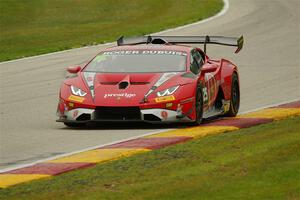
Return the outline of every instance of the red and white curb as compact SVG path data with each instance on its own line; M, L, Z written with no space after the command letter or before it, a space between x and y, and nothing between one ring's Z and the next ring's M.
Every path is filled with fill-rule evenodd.
M153 133L144 135L138 138L134 138L124 141L97 147L73 154L41 161L24 167L2 171L0 174L0 188L6 188L18 184L43 178L47 178L74 170L95 166L96 164L118 159L123 157L127 157L139 153L147 152L153 150L158 149L175 144L185 142L192 139L206 136L207 135L218 134L263 124L269 123L275 120L281 120L293 116L300 115L300 101L297 101L289 103L275 106L239 115L238 117L232 118L221 118L213 121L207 122L199 126L179 129L176 129Z

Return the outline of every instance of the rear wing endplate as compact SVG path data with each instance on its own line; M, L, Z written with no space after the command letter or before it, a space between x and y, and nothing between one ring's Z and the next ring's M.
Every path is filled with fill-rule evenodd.
M206 54L206 45L209 44L214 44L237 47L235 53L237 53L242 49L244 40L242 35L240 38L235 37L213 36L145 36L128 38L124 38L124 36L121 36L117 41L118 46L125 45L149 44L200 44L204 44L204 51Z

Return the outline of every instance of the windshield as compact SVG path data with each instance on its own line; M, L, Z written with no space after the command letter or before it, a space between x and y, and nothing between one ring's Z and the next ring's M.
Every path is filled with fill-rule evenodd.
M173 51L137 50L132 51L109 51L103 52L98 55L85 67L84 71L95 72L109 72L113 73L118 72L124 72L128 73L133 72L141 73L154 72L176 72L185 71L186 67L186 53L179 51Z

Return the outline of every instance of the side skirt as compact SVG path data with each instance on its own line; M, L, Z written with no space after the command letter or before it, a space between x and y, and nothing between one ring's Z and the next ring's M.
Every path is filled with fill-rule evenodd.
M203 118L210 118L216 116L225 114L229 109L230 107L230 100L222 100L222 104L221 108L216 108L216 106L215 105L209 108L208 110L204 111L203 116Z

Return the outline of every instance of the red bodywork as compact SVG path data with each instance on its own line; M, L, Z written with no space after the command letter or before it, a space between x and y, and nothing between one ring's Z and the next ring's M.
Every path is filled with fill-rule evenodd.
M154 84L159 80L163 73L96 73L94 77L84 77L84 70L85 66L79 71L75 77L67 78L62 84L59 97L58 112L59 116L62 122L68 117L68 121L76 120L80 112L76 111L70 115L65 114L78 108L95 109L98 107L115 107L119 108L132 107L137 107L141 110L146 112L151 111L160 112L159 114L162 121L174 121L173 118L167 118L172 114L171 111L184 115L187 120L194 121L196 117L195 110L195 96L197 85L201 85L203 89L204 102L203 103L203 112L208 114L220 96L225 101L230 101L231 95L231 86L233 73L238 73L237 67L229 61L224 59L218 60L212 60L200 49L182 45L127 45L109 48L104 51L142 50L168 50L186 52L187 56L186 72L178 72L152 92L145 100L144 97ZM191 57L190 55L192 50L198 50L204 58L204 62L200 74L193 74L190 69ZM158 102L156 92L164 90L177 85L181 85L172 95L172 99L161 99ZM81 89L87 93L86 96L78 98L73 95L70 88L71 85ZM130 84L126 89L121 91L118 86L118 83L126 81ZM92 95L89 88L88 81L93 82L94 98ZM178 116L176 121L181 121Z

